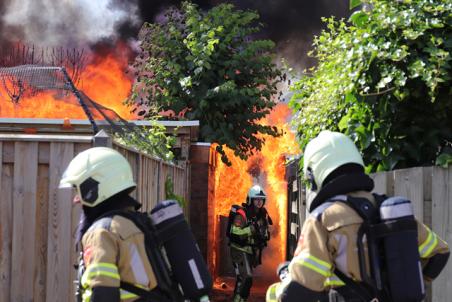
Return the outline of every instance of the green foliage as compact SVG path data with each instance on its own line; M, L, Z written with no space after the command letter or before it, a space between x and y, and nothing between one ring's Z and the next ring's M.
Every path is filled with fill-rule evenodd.
M171 150L175 143L175 135L168 135L165 133L166 129L163 125L159 124L157 120L152 118L150 127L142 127L138 128L134 131L122 134L123 135L115 135L115 140L124 145L130 147L132 147L146 154L168 161L173 160L174 156L173 152Z
M181 196L174 193L174 185L172 179L168 176L165 181L165 198L169 200L176 200L183 209L186 207L186 202L185 198Z
M352 9L362 4L362 1L360 0L350 0L349 3L349 8Z
M452 165L452 151L451 153L447 153L445 152L441 154L437 157L435 164L442 167L446 168L451 165Z
M223 162L229 162L223 150L224 145L234 150L235 154L244 160L256 150L260 150L264 141L260 134L279 135L278 130L274 127L259 125L258 121L267 115L276 104L275 95L278 91L276 86L281 80L281 73L272 62L274 43L269 40L261 40L256 38L262 26L258 21L259 15L252 11L236 10L232 4L221 4L206 12L200 11L196 5L189 2L183 2L181 9L171 8L165 15L165 21L161 23L146 23L141 30L140 37L142 52L135 64L139 75L134 96L128 101L136 106L156 105L163 110L172 110L177 114L184 111L186 118L200 121L200 139L218 144L217 150L221 153Z
M309 70L313 77L302 77L292 88L296 91L289 105L297 112L295 121L299 134L302 148L323 129L340 131L350 135L362 152L369 172L433 164L438 155L452 143L452 106L451 73L452 29L452 2L448 0L368 0L367 7L352 14L348 23L342 20L326 19L327 28L314 40L314 49L310 54L318 60L318 65Z

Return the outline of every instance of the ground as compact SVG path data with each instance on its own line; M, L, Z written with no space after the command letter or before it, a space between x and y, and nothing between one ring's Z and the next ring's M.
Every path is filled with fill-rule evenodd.
M216 280L215 284L214 289L210 297L212 302L231 302L232 300L234 286L235 282L235 278L222 278ZM268 286L274 282L274 280L264 280L256 277L253 281L253 285L250 296L247 302L265 302L265 294Z

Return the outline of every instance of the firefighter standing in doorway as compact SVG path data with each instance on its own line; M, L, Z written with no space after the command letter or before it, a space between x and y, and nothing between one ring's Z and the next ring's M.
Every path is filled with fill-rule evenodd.
M265 207L266 199L266 195L262 189L259 185L255 185L249 189L247 198L247 202L243 204L247 217L249 221L254 227L255 231L254 235L253 258L253 266L256 267L262 263L262 253L263 249L267 246L267 242L271 239L270 238L269 226L273 224L272 220L267 211Z
M234 214L231 225L228 236L230 239L230 251L236 275L236 282L234 292L234 302L239 302L246 301L249 296L252 285L252 273L254 268L261 263L262 251L267 244L269 237L268 226L272 224L271 218L264 207L266 196L259 185L255 185L249 191L247 198L247 202L239 206L233 206Z
M145 290L151 290L157 287L156 277L146 254L143 234L133 222L121 216L109 216L102 218L104 214L114 210L135 211L140 207L139 203L129 195L137 186L133 180L131 167L125 158L115 150L103 147L95 147L80 153L72 160L64 173L60 183L60 187L73 187L77 191L73 202L82 204L82 217L79 224L77 243L81 254L77 295L77 301L94 302L136 301L139 297L132 293L121 288L120 282L125 282L139 287Z
M448 245L426 226L414 219L410 202L404 197L387 197L370 193L374 186L372 179L364 173L364 165L360 153L350 138L340 133L328 131L323 131L306 146L304 157L304 173L316 195L308 205L310 214L303 226L294 257L291 262L278 270L282 281L271 286L267 291L267 302L280 301L284 302L293 301L313 302L318 301L387 301L396 302L421 301L425 295L423 282L432 280L437 277L447 263L449 252ZM379 211L380 218L379 228L371 228L376 212L371 211L375 206ZM383 221L384 216L392 219Z

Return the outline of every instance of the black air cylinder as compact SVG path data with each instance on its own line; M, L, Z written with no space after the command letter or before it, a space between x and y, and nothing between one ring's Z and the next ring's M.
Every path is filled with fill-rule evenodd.
M382 222L385 226L385 233L382 237L383 241L386 265L386 275L391 295L393 301L402 302L413 302L422 301L425 294L423 279L422 270L418 248L418 239L417 224L414 216L411 202L405 198L401 197L391 197L384 201L380 207L380 215Z
M189 226L184 217L182 210L176 201L172 200L166 200L158 204L151 212L151 218L158 235L159 240L162 244L165 250L167 258L171 266L171 270L176 280L180 285L186 298L198 300L207 295L210 291L212 287L212 279Z

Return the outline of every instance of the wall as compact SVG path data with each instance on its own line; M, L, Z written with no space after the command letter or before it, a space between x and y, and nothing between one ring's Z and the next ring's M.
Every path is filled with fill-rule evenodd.
M190 150L190 154L191 178L191 191L190 214L190 224L194 235L204 259L210 259L207 257L208 251L208 241L209 243L208 233L210 223L209 220L209 202L212 198L214 184L213 186L214 176L213 178L214 168L211 161L213 152L210 144L197 143L199 144L192 144Z

